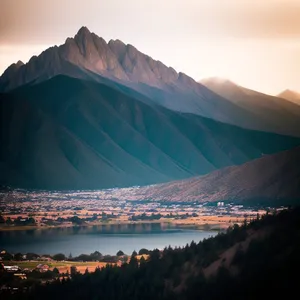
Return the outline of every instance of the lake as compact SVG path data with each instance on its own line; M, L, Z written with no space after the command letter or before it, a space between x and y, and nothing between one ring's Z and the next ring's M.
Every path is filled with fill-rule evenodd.
M118 250L122 250L125 254L131 254L134 250L139 251L142 247L151 250L156 248L161 249L170 245L173 247L178 246L184 246L193 240L198 243L202 239L218 234L214 231L197 230L174 227L168 224L156 224L152 223L150 224L107 225L87 227L57 228L11 231L6 231L0 232L0 252L3 248L9 252L15 253L19 252L24 253L50 254L63 253L66 255L72 254L74 256L81 254L89 254L95 251L99 251L103 254L115 255Z

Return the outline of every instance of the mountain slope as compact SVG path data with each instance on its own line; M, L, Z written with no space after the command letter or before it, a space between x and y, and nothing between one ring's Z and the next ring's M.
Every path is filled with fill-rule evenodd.
M0 98L1 117L1 151L0 155L1 183L21 187L62 189L115 187L155 183L185 178L210 172L225 166L242 163L260 156L264 153L272 153L299 145L300 139L268 133L252 131L221 123L194 115L175 112L153 104L147 104L134 97L130 97L118 90L102 84L63 76L58 76L39 84L25 86L10 93L2 94Z
M263 118L266 122L275 128L277 132L286 133L293 135L299 135L300 131L300 107L294 103L278 97L275 97L261 93L239 86L229 80L217 78L208 78L203 80L200 82L216 93L242 108L254 114L259 118Z
M61 74L77 78L93 80L117 88L131 96L136 93L143 95L150 102L158 104L167 108L185 113L191 113L247 128L291 135L300 136L299 123L294 121L294 111L290 111L291 117L274 115L271 107L261 113L257 110L253 112L231 102L198 83L188 76L182 73L178 73L173 69L137 50L134 46L125 44L119 40L111 40L107 43L100 37L90 31L83 26L73 38L68 38L63 45L51 47L37 57L32 57L27 64L17 63L8 68L0 78L0 91L6 92L26 84L35 84Z
M285 99L290 101L298 105L300 105L300 93L298 93L294 91L288 90L288 89L286 90L281 93L277 95L277 97Z
M260 158L241 165L228 167L215 171L207 175L181 181L176 181L160 185L157 185L129 190L127 196L126 191L120 193L128 199L139 200L147 199L180 202L201 202L232 201L243 203L251 202L256 204L261 203L278 204L282 205L287 204L299 203L300 199L300 148L299 147L272 155L267 155Z

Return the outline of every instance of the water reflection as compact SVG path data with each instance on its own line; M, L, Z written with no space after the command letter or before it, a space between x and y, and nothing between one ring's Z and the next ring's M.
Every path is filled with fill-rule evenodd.
M169 223L143 223L139 224L114 224L116 225L107 224L96 226L96 225L88 227L86 226L68 227L41 229L18 231L10 231L0 232L0 250L4 249L14 252L34 252L39 254L48 253L53 254L61 252L68 255L71 251L73 255L78 255L82 253L91 253L97 250L105 254L115 254L118 250L122 250L126 253L130 253L134 250L138 250L142 248L152 249L157 248L161 249L168 245L175 246L183 246L193 240L198 242L204 238L215 235L215 232L208 231L194 230L177 227Z

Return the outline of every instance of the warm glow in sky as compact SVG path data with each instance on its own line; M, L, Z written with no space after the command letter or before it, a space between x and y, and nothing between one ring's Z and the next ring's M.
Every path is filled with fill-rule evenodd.
M300 0L133 0L50 0L0 0L0 74L12 63L21 60L26 63L32 55L36 55L51 45L63 43L68 36L73 36L83 24L107 41L118 38L124 42L132 44L141 51L190 76L197 80L213 76L224 77L246 87L272 94L276 94L287 88L300 91L300 82L298 74L300 69Z

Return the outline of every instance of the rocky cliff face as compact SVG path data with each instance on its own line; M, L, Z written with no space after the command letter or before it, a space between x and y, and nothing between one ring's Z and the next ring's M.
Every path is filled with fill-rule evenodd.
M167 67L159 61L154 60L150 57L142 53L130 44L126 45L119 40L110 40L107 44L104 39L89 31L86 27L82 27L75 36L74 38L68 38L64 44L58 47L53 47L46 50L38 57L33 57L26 65L14 64L1 76L0 85L4 86L4 90L9 90L37 79L41 76L51 76L63 73L62 66L63 62L68 62L87 70L106 76L124 81L141 82L153 86L159 87L165 84L179 83L177 81L185 83L182 75L180 75L173 69ZM193 81L190 77L188 80Z

